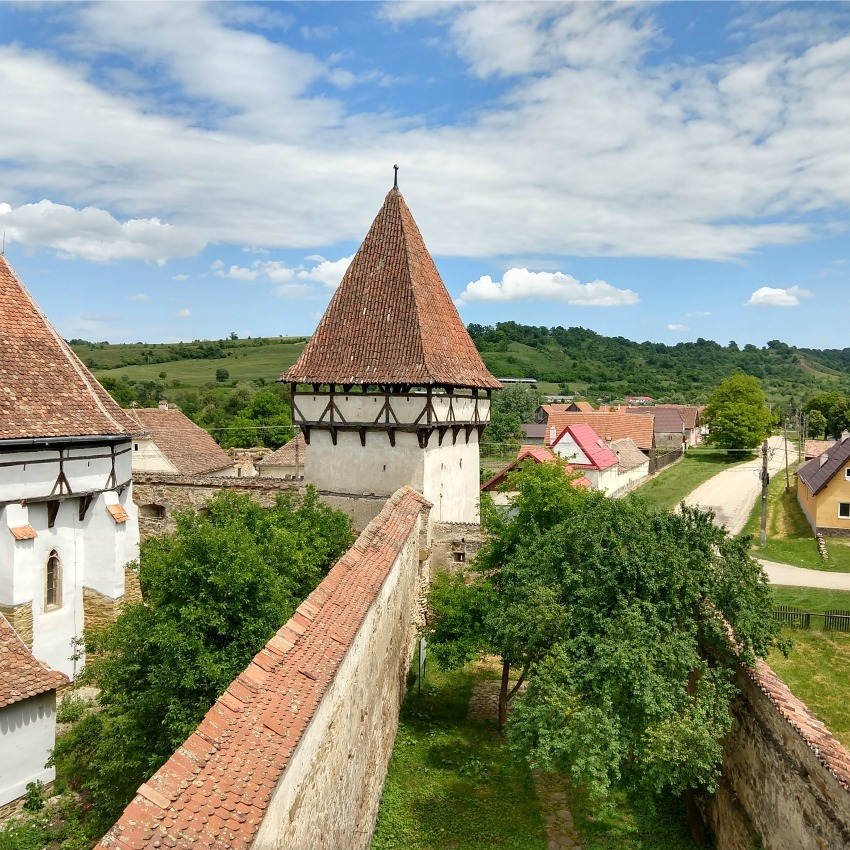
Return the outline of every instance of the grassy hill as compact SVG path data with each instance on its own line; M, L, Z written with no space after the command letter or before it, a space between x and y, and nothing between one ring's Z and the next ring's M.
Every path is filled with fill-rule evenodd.
M543 392L568 391L614 399L630 394L649 395L661 400L702 401L724 378L738 371L760 378L769 401L786 404L791 397L797 403L815 393L834 390L850 395L850 349L830 350L798 349L773 339L766 347L726 345L703 339L673 346L649 342L637 343L622 337L605 337L587 329L531 327L509 322L493 326L469 325L470 332L489 369L498 376L536 378ZM303 349L306 338L277 337L168 344L113 344L71 340L72 347L98 378L124 379L130 383L157 382L168 388L198 388L216 381L217 369L228 370L227 384L241 381L272 382L293 363Z

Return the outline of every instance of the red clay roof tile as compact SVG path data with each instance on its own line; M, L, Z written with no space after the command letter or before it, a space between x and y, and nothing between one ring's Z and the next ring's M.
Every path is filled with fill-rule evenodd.
M38 535L34 528L30 525L24 525L22 526L10 527L9 529L15 539L20 541L37 538Z
M150 778L98 846L103 849L121 847L124 838L132 835L140 848L157 846L231 848L250 847L277 783L383 583L423 509L429 505L419 494L406 486L395 493L372 522L299 609L300 633L286 624L231 685L210 710L198 728L159 771ZM331 638L330 632L345 637L342 644Z
M125 411L135 419L141 430L150 432L150 438L182 475L195 475L220 471L232 467L234 462L209 433L193 422L178 409L136 408Z
M62 672L51 670L40 663L32 654L6 619L0 613L0 708L4 707L57 688L70 681Z
M298 383L347 384L433 385L472 388L501 388L501 384L489 373L463 324L426 247L419 230L399 190L391 189L310 341L295 364L279 380Z
M550 415L548 422L549 429L545 438L546 445L551 444L551 428L555 429L556 438L568 424L588 424L606 442L614 439L631 438L641 450L648 451L654 447L654 416L633 416L617 412L599 413L566 412Z
M0 440L30 438L135 434L139 432L138 427L99 384L49 322L4 257L0 255L0 424Z

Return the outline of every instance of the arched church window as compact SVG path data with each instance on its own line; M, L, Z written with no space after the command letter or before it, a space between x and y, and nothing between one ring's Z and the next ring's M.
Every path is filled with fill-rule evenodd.
M61 561L56 550L52 550L48 558L46 567L45 590L45 608L53 608L61 606Z

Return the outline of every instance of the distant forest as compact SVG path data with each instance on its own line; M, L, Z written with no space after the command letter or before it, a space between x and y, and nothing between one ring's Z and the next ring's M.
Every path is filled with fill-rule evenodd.
M584 328L538 327L506 322L490 326L470 324L468 329L488 368L499 377L529 377L559 386L561 393L576 392L594 398L618 399L628 395L648 395L662 401L701 402L725 378L737 371L760 378L768 400L775 403L792 401L795 406L817 392L834 391L850 394L850 348L825 350L797 348L772 339L762 349L750 344L740 347L733 340L724 345L700 337L694 342L671 345L648 342L637 343L622 337L606 337Z

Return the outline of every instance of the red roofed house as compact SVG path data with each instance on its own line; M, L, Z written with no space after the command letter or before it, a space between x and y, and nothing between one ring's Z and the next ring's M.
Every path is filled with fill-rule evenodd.
M47 668L35 658L6 619L0 613L0 752L2 756L2 768L0 772L0 812L25 796L27 783L39 781L46 783L55 779L55 769L45 767L55 740L56 689L69 683L68 678L60 672Z
M551 446L552 450L567 461L578 470L582 471L595 489L612 495L622 488L619 482L618 457L588 424L573 424L565 427L559 434Z
M481 491L490 493L496 504L507 505L514 493L500 491L500 487L504 484L508 475L526 461L537 463L549 463L555 461L555 455L549 448L537 445L525 445L520 447L517 459L505 467L481 486ZM586 488L592 486L591 481L585 476L574 478L572 486ZM572 465L568 465L566 472L573 473L574 469Z
M86 622L112 617L124 593L125 564L138 558L139 535L137 509L132 500L131 464L132 438L142 430L97 382L48 321L5 259L0 257L0 467L0 610L30 651L53 668L73 676L72 640L80 636ZM0 656L0 669L10 662Z
M400 487L408 484L432 503L431 520L458 523L478 523L479 438L489 420L491 393L502 386L485 366L452 302L397 185L390 191L319 324L297 362L280 379L291 384L293 422L301 427L306 443L305 481L324 493L327 501L349 512L360 529L378 512L385 499Z
M196 424L178 409L164 402L157 408L136 408L126 411L145 433L134 438L132 464L134 472L158 472L183 475L237 476L234 460L224 451L207 431Z

